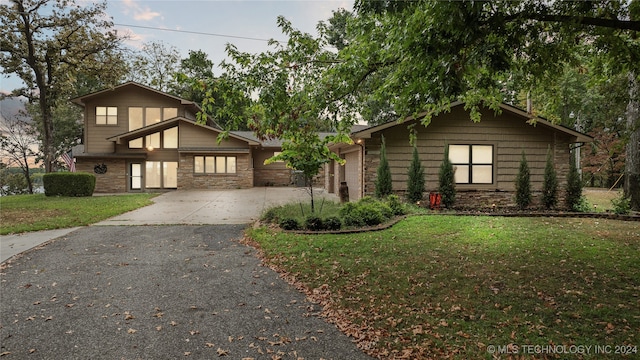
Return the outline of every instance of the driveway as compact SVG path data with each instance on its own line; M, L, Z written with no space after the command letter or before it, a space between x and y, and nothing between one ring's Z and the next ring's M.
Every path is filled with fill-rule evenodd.
M305 203L310 201L310 196L305 188L278 187L257 187L248 189L220 190L196 190L167 192L153 199L154 204L98 223L95 225L132 225L169 224L245 224L250 223L258 219L263 210L272 206L299 201ZM338 197L321 189L314 189L314 195L317 201L324 199L339 201Z
M71 230L4 262L0 270L0 357L8 359L171 359L180 358L207 359L225 356L230 359L371 359L358 349L348 337L318 316L323 308L306 300L305 296L282 280L278 274L262 265L253 248L238 242L247 223L256 219L264 207L296 200L308 201L308 196L303 189L281 188L258 188L245 190L219 191L179 191L167 193L155 198L155 204L102 222L96 225Z

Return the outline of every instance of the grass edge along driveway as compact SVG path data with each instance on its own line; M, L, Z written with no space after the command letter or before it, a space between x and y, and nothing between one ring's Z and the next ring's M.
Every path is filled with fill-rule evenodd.
M261 249L266 262L324 306L326 316L345 332L355 338L361 348L372 355L387 358L489 358L513 355L528 358L556 357L539 351L547 350L560 351L559 358L617 358L638 356L640 344L640 229L637 222L593 219L519 218L434 216L414 216L385 231L343 235L296 235L264 227L248 230L247 238Z
M0 235L15 233L76 227L89 225L132 210L152 204L151 199L159 194L147 193L139 194L112 195L85 197L48 197L43 194L6 196L0 197L0 209L2 220L0 227Z

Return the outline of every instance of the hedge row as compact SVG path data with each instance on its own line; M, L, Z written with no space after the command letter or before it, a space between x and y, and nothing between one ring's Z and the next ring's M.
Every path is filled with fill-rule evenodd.
M46 196L58 196L75 197L92 196L95 188L96 179L95 175L87 173L56 172L54 173L48 173L43 175L43 183Z

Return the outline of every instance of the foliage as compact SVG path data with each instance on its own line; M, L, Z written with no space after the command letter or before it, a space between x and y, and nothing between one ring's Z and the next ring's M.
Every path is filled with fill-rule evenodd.
M168 92L172 87L174 76L178 71L180 60L178 49L174 46L166 44L161 41L152 41L144 43L141 50L132 55L129 65L129 80L143 84L163 92Z
M322 218L314 214L313 214L306 216L304 227L305 225L305 229L312 231L320 231L325 229L325 226L323 221Z
M300 228L300 224L298 220L294 218L284 218L280 221L279 225L282 229L287 230L299 230Z
M625 150L623 141L615 130L598 128L589 134L594 137L594 142L587 144L585 151L582 152L583 174L589 178L591 186L612 187L623 173L625 166Z
M278 224L283 218L296 218L300 223L304 222L306 215L311 214L310 204L306 203L299 203L295 202L273 207L265 210L262 214L260 220L267 223ZM341 205L339 202L329 201L324 201L321 211L317 214L325 217L338 216Z
M33 186L30 167L36 163L36 155L37 139L33 132L33 125L25 112L21 111L12 116L3 112L0 116L3 120L0 124L0 158L7 162L5 165L20 167L22 174L22 180L15 178L14 173L6 177L8 187L7 192L15 194L26 192L33 193Z
M87 173L55 172L57 173L48 173L43 176L43 183L46 196L62 196L75 197L92 196L95 187L96 179L95 175Z
M373 226L378 225L391 218L393 211L387 204L382 201L370 198L371 197L365 197L354 203L352 202L344 204L340 211L340 216L342 217L344 225L352 227Z
M381 138L380 157L380 161L379 165L377 169L377 177L375 181L375 196L378 198L382 198L387 196L392 193L392 180L390 168L387 158L386 151L386 147L384 135L382 135Z
M630 213L631 208L630 204L630 200L629 198L624 196L624 194L620 194L622 195L617 198L615 198L611 200L611 202L613 206L613 210L615 214L625 215Z
M439 181L438 192L441 194L442 198L441 202L443 207L448 208L452 208L455 202L456 193L455 184L454 169L449 157L449 147L445 146L444 158L439 170Z
M396 195L389 195L386 199L386 203L389 207L391 210L393 214L397 216L406 214L407 212L404 205L400 200L400 198Z
M589 201L588 200L586 196L582 195L581 195L577 204L574 206L573 211L586 213L591 212L593 211L593 207Z
M516 196L515 200L517 205L520 209L524 209L530 205L532 198L531 190L530 185L530 172L526 158L524 150L523 150L518 173L515 180Z
M637 289L626 285L640 278L640 234L637 230L637 223L599 219L484 217L464 217L440 215L410 217L383 231L353 234L305 236L273 232L269 228L249 229L248 234L263 250L266 263L284 273L295 274L295 283L325 307L325 314L344 331L351 333L361 347L375 358L452 359L489 359L488 346L498 344L523 344L536 345L563 344L571 337L571 344L637 343L637 332L631 330L640 326L640 309L637 305ZM595 317L599 321L584 321Z
M547 153L544 176L543 178L542 201L544 206L548 209L554 208L557 204L558 194L558 183L557 176L555 168L553 161L553 153L549 146Z
M324 223L326 230L339 230L342 226L342 221L339 217L335 216L329 216L331 217L327 217L324 221Z
M151 199L158 194L134 194L88 197L52 197L42 194L30 195L4 196L0 197L0 208L2 208L2 221L0 225L0 234L5 234L86 226L135 209L152 204Z
M414 203L422 200L425 189L424 169L420 161L418 153L417 146L414 146L412 160L408 171L407 194L407 198L409 202Z
M9 171L10 170L5 168L0 170L0 196L14 195L27 194L33 193L30 182L28 182L23 173L17 173Z
M54 119L56 109L70 97L76 95L80 84L86 84L85 79L97 79L101 83L113 83L119 80L125 69L120 50L121 39L112 28L113 24L105 14L106 2L79 5L73 0L59 1L14 0L0 5L0 17L5 25L0 30L0 67L3 73L17 75L23 82L26 87L14 90L13 95L21 95L27 97L30 103L37 105L39 126L42 141L41 150L44 155L45 170L49 172L53 170L56 157L56 143L54 137L56 130Z
M570 165L566 180L565 193L565 202L566 206L569 210L578 211L580 206L582 194L582 182L576 165L575 156L570 156Z

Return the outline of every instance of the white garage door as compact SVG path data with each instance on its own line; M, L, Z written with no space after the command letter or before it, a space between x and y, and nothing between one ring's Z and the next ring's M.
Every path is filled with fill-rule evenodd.
M349 197L350 201L354 201L359 199L361 194L360 190L359 171L360 164L359 163L359 153L357 152L353 152L345 154L345 158L346 162L345 167L345 180L349 189Z

